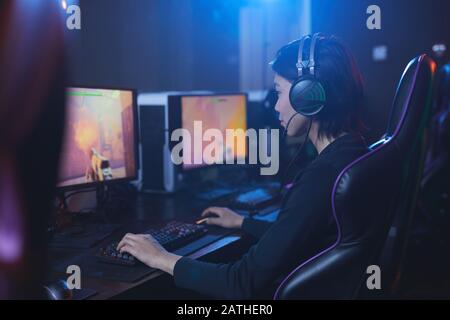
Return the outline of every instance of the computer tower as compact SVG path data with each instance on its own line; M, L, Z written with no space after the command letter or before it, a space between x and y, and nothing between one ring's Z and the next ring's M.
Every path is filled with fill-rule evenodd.
M144 192L167 193L172 193L177 191L182 187L183 175L181 167L174 165L171 159L169 120L171 116L169 105L169 97L172 95L195 94L207 94L211 92L173 92L151 93L141 93L138 97L138 110L140 129L141 130L139 147L140 151L140 160L141 166L139 174L138 187L140 191Z

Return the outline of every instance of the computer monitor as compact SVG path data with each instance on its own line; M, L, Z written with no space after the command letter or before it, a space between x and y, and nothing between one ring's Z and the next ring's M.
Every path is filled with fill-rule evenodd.
M209 152L203 153L206 147L220 150L222 162L233 161L237 163L238 159L247 159L247 141L246 137L247 123L247 94L237 94L197 95L191 95L173 96L169 97L169 108L171 116L169 121L173 122L169 126L171 129L182 128L186 130L190 133L191 141L183 138L183 159L182 170L188 170L208 167L208 163L218 164L212 159L207 159L204 157L211 157ZM214 129L219 130L224 139L218 140L215 139L207 140L202 139L201 147L195 148L193 139L203 134L209 129ZM235 130L236 134L234 145L230 145L226 139L226 129ZM201 153L201 161L195 161L195 152ZM201 122L201 133L198 125L195 129L195 124Z
M77 87L69 87L67 91L67 107L66 124L61 163L57 185L58 189L84 188L101 184L135 179L137 175L137 130L135 92L129 89L112 89Z

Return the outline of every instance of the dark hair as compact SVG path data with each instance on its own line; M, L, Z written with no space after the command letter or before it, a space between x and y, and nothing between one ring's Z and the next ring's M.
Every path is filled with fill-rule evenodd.
M313 119L319 122L319 136L336 137L343 132L347 132L355 134L360 134L364 132L365 128L361 120L360 116L363 100L363 83L362 76L355 59L350 50L339 40L334 36L326 36L318 42L316 56L316 78L323 84L326 94L327 102L326 107ZM281 48L274 59L270 64L274 72L291 82L295 81L298 77L298 71L296 67L300 40L296 40ZM303 56L305 57L309 56L309 45L305 45Z

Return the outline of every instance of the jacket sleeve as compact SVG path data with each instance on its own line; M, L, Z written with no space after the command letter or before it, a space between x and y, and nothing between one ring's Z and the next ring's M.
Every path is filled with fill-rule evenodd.
M258 239L260 239L265 232L273 225L273 222L258 220L251 218L245 218L243 222L242 227L241 229L248 234L249 234Z
M258 243L250 248L247 254L238 261L225 264L216 264L198 261L184 257L177 262L174 269L174 279L177 286L193 290L212 297L230 299L247 299L257 296L263 290L273 285L275 279L286 274L298 265L312 247L316 248L318 240L329 230L330 219L330 198L333 176L327 169L306 172L293 188L292 192L282 208L284 213L262 236Z

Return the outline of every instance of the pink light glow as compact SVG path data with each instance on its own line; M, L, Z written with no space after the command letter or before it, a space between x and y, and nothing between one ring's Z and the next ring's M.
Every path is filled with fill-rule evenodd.
M7 263L14 263L21 257L23 250L23 227L22 214L17 193L17 184L13 177L13 168L12 161L0 161L0 168L3 168L2 173L0 175L0 262Z

